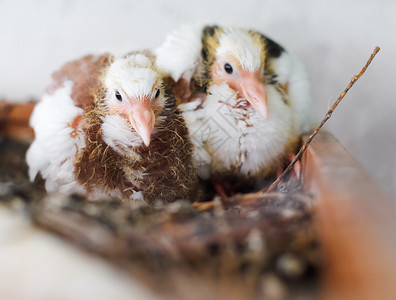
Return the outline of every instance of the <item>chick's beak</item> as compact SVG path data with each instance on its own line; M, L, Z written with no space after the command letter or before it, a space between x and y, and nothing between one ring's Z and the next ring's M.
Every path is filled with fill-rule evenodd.
M140 136L146 146L149 146L152 132L154 125L155 116L153 111L150 107L150 98L145 98L142 100L131 100L131 109L128 115L131 123L133 127Z
M241 75L240 90L247 101L251 104L255 111L264 117L264 119L268 119L267 95L267 93L263 83L260 80L258 75L254 73L246 73Z

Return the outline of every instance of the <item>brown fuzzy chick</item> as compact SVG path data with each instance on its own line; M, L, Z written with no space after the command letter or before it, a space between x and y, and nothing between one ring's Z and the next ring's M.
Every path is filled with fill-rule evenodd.
M53 76L54 83L36 106L30 121L36 135L33 143L27 153L27 162L29 166L29 175L32 181L39 172L46 181L45 185L48 192L57 191L68 194L75 193L85 195L91 200L114 198L125 200L142 200L150 204L154 201L171 202L179 199L192 201L196 199L197 175L192 160L192 146L188 138L188 132L183 117L177 109L175 101L164 82L165 77L156 68L153 55L146 51L132 53L119 59L107 54L97 57L91 55L66 64Z

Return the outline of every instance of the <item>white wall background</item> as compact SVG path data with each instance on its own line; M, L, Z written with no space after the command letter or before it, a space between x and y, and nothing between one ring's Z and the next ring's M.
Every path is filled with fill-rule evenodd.
M50 74L68 60L76 58L84 54L108 51L117 54L140 48L154 48L162 42L165 34L183 24L195 22L243 25L263 32L297 54L304 62L311 78L313 95L316 102L315 116L319 120L349 81L352 75L358 72L376 45L381 46L381 51L367 72L349 93L326 126L346 147L388 193L396 193L396 134L395 125L396 103L395 99L396 71L396 0L358 0L354 1L338 0L329 1L307 0L231 0L202 0L198 1L166 0L127 1L123 0L34 0L0 0L0 97L20 101L38 97L50 81Z

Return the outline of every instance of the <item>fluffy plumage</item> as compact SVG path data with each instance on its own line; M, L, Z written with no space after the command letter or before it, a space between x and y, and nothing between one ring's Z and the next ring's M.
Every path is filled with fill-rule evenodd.
M183 28L168 36L163 44L156 51L158 68L172 74L176 84L175 91L179 91L182 87L190 92L178 92L180 107L185 117L192 141L195 145L194 156L199 168L201 178L223 178L228 176L246 179L255 179L264 177L280 168L297 146L301 133L312 128L311 117L312 102L309 91L309 86L306 74L300 62L282 47L267 37L257 32L237 27L229 27L207 26L203 28L195 26Z
M46 188L48 192L57 191L68 194L75 193L86 195L91 200L101 200L111 197L125 200L142 199L148 204L157 199L168 203L179 199L192 200L196 198L197 175L192 160L192 146L188 138L188 132L182 116L176 107L175 100L164 82L165 78L156 68L153 55L145 51L118 58L106 54L98 57L87 56L67 64L53 75L54 82L36 106L31 118L31 124L35 132L35 139L27 154L27 162L29 166L29 175L32 181L39 172L46 181Z

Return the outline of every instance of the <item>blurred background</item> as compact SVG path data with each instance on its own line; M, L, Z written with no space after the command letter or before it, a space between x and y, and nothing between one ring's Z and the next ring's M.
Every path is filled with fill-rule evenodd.
M176 0L158 1L95 0L80 1L74 0L0 0L0 98L15 101L24 101L38 98L50 82L50 74L67 61L89 53L110 52L120 54L136 49L157 47L162 43L166 34L184 24L201 23L228 25L240 25L260 31L277 41L300 58L304 63L311 80L312 92L315 102L315 119L319 121L347 84L352 76L360 71L375 46L381 46L381 51L369 69L345 98L326 126L354 156L384 191L393 196L396 191L396 136L395 123L396 104L393 88L396 84L396 16L396 2L392 0L328 1L306 0L295 1L259 0L219 0L192 0L188 1Z

